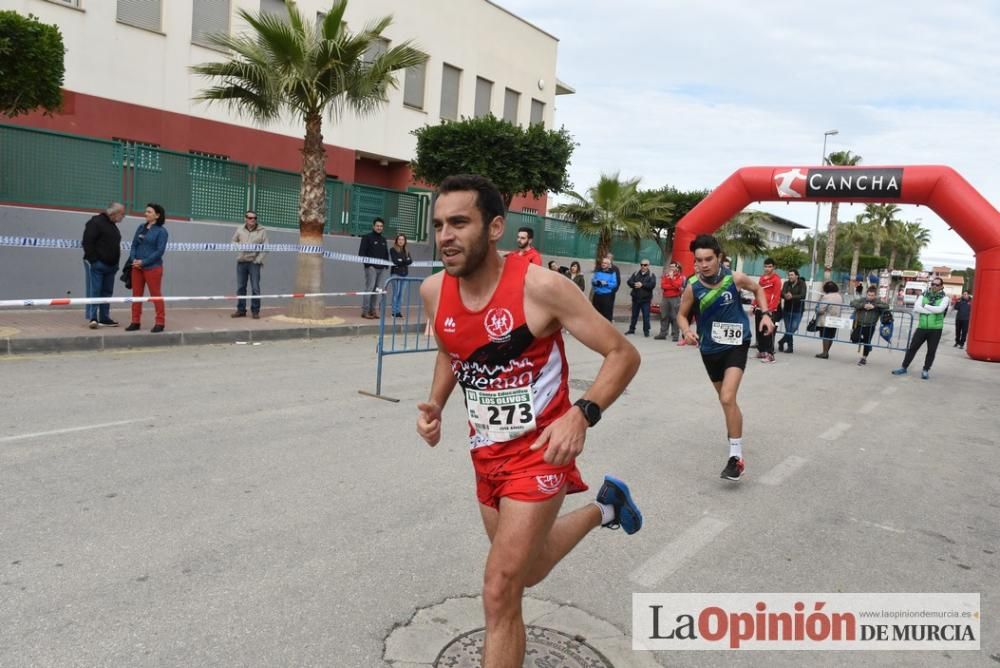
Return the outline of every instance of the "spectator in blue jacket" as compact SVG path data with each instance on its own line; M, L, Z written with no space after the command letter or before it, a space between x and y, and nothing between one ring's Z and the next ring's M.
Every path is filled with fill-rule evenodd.
M133 297L143 297L144 289L148 284L150 297L162 297L163 256L168 240L168 234L165 228L165 210L160 204L148 203L144 212L145 222L136 229L129 256L131 267ZM154 302L155 316L155 323L151 331L155 333L162 332L165 327L165 306L162 300L158 300ZM125 331L137 331L141 324L142 302L132 303L131 323Z
M608 256L601 259L600 268L594 272L591 280L592 288L592 304L608 321L613 321L614 296L618 286L618 276L612 268L612 261Z

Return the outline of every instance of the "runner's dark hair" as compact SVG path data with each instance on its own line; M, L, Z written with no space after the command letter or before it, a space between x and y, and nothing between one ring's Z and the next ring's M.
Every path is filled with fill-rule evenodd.
M689 249L693 254L696 250L703 249L711 250L718 256L722 256L722 250L718 240L712 235L703 234L699 235L690 243Z
M473 174L460 174L446 177L438 186L437 196L454 192L473 191L477 193L476 205L482 216L484 225L488 225L496 216L505 217L505 208L503 199L498 189L488 178Z

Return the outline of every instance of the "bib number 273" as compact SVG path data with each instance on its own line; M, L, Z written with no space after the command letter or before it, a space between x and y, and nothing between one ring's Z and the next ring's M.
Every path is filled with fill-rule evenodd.
M512 440L536 429L536 417L534 413L533 394L530 387L492 391L466 390L466 404L470 423L480 436L494 442L503 442Z

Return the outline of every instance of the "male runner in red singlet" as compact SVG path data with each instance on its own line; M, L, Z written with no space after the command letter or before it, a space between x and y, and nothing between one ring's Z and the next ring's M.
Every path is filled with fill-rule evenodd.
M623 391L639 367L639 354L612 325L593 309L575 283L513 254L501 259L495 248L504 231L504 200L490 180L473 174L446 178L439 186L432 220L445 271L425 279L420 292L439 345L429 399L418 406L417 432L432 447L441 439L441 412L456 383L462 386L470 427L470 443L482 518L491 546L486 562L483 591L486 631L483 665L488 668L520 668L524 657L525 635L521 606L524 588L538 583L587 533L599 526L620 527L630 534L639 530L643 519L625 484L607 475L595 502L558 517L565 494L588 490L574 462L583 449L586 431ZM576 404L569 403L568 373L561 328L606 359L592 385Z

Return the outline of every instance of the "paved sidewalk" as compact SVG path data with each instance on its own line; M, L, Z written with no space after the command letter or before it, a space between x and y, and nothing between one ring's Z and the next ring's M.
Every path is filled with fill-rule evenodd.
M154 334L149 331L154 323L152 305L146 305L143 312L142 330L126 333L125 328L131 320L127 308L112 308L110 316L121 324L117 327L101 327L91 330L81 308L59 307L8 310L0 309L0 355L10 355L49 352L96 351L129 348L267 341L291 339L368 335L378 335L380 321L361 318L360 308L353 306L326 307L326 320L306 321L288 318L286 305L261 308L261 319L231 318L232 308L201 308L167 307L165 332ZM414 330L423 328L423 323L417 323L417 310L413 309L409 320L398 321L400 325ZM615 320L629 322L630 305L616 307ZM653 334L658 331L659 322L655 319ZM386 319L387 328L392 319Z

